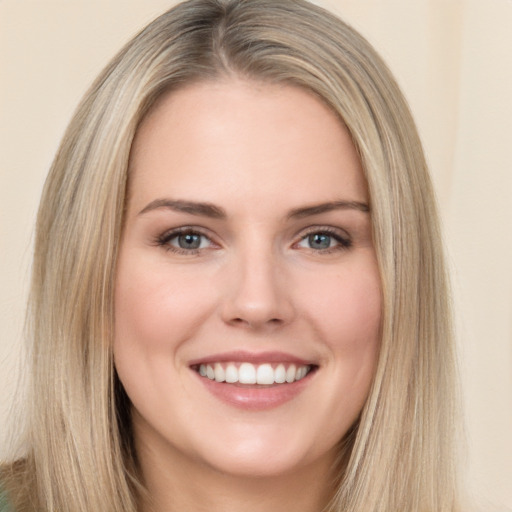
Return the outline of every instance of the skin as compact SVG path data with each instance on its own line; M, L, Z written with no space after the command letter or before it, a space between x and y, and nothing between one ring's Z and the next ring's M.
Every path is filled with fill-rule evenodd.
M369 200L361 165L348 133L336 116L314 96L296 87L260 84L232 79L190 85L163 98L139 128L131 155L129 200L119 259L115 301L116 323L114 354L118 374L132 402L135 441L145 481L152 499L152 510L250 511L289 510L318 512L329 500L337 445L356 420L364 404L375 370L380 336L381 289L371 231L371 216L363 207ZM316 364L300 394L279 406L261 410L248 410L223 402L209 392L190 362L213 354L239 350L258 353L278 350ZM167 200L208 203L223 211L225 217L217 218L198 211L179 211L162 205ZM183 238L168 233L183 226L199 232L200 248L194 251L178 247ZM291 217L293 211L315 205L343 201L351 204L321 212L307 211ZM321 248L312 243L311 233L320 234L324 243Z

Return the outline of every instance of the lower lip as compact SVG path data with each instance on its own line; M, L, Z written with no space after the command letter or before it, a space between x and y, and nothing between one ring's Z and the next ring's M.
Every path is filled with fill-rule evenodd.
M197 376L209 392L217 398L227 404L241 409L252 410L256 411L274 408L284 404L294 399L307 387L310 382L314 372L311 372L300 380L292 383L280 384L266 387L248 386L218 382L201 376L196 372Z

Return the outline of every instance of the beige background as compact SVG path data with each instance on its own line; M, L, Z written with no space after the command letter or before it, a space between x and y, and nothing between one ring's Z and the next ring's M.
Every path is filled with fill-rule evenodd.
M453 277L459 335L469 451L466 464L468 487L482 510L512 510L512 60L512 0L328 0L316 2L334 10L366 35L388 61L411 104L428 154L441 207ZM7 455L6 431L19 375L21 334L25 296L30 269L32 227L43 180L59 140L77 102L94 76L126 39L174 2L167 0L0 0L0 455Z

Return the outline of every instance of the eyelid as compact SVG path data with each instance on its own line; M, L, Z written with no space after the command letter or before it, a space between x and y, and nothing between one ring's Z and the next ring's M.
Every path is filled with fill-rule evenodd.
M193 255L205 250L219 247L219 243L216 243L210 231L198 226L194 226L180 226L166 230L155 238L155 245L159 246L170 252L186 255ZM185 234L194 234L199 235L208 239L211 245L207 247L192 249L185 249L169 244L172 239Z
M318 253L327 253L339 250L345 250L350 248L352 244L352 238L346 230L337 227L320 225L313 226L310 226L301 231L298 235L298 240L292 246L296 246L301 242L311 235L316 233L329 235L335 239L338 243L336 246L328 248L322 250L310 248L311 251Z
M215 241L215 235L209 230L199 226L189 225L172 228L167 230L155 237L154 244L174 253L188 255L192 255L197 254L203 251L220 248L220 244ZM291 248L298 248L298 244L314 233L325 234L332 237L338 242L335 246L324 249L320 249L308 248L312 252L325 254L340 250L346 250L350 248L352 244L352 238L348 232L344 229L337 227L325 225L314 225L303 229L297 234ZM169 243L173 238L183 234L197 234L209 240L210 245L207 247L192 249L186 249L178 247Z

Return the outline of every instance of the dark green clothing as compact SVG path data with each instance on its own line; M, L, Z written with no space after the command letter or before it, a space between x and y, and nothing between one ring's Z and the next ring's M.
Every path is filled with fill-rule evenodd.
M7 499L7 495L3 492L1 488L0 489L0 512L12 512L12 510Z

